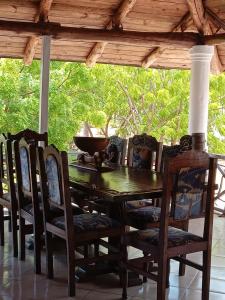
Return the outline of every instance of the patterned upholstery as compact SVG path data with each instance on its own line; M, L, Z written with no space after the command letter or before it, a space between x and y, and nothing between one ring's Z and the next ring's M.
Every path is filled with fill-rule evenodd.
M20 150L20 157L21 165L22 179L23 189L27 191L30 191L30 183L29 168L28 153L25 147L21 147Z
M80 214L82 215L77 215L73 216L73 221L75 232L90 231L114 228L122 226L119 222L106 216L107 215L89 214ZM65 220L64 216L62 216L52 220L52 223L62 229L65 229Z
M193 242L199 242L203 241L203 238L183 230L172 227L168 227L168 247L172 247L184 245L189 244ZM152 228L154 229L149 229L132 232L131 233L132 239L135 241L142 241L152 245L158 246L159 240L159 228Z
M59 205L61 205L61 199L59 185L59 181L58 168L56 160L54 156L53 155L49 155L46 160L46 169L47 179L48 183L49 197L51 200L53 202Z
M109 144L112 144L116 145L116 146L118 150L118 152L123 152L124 146L124 144L126 140L121 138L117 136L112 136L109 138L110 140Z
M151 163L153 159L153 152L157 152L158 147L158 143L155 137L149 136L147 134L143 134L141 135L136 135L130 140L132 152L131 151L132 159L132 166L136 168L148 169L151 168Z
M177 187L177 191L175 197L174 219L181 220L187 219L190 217L196 217L201 215L202 211L202 201L204 186L206 172L205 169L191 169L187 168L185 169L181 169L178 178Z
M126 140L117 136L112 136L109 138L110 140L109 144L107 148L107 153L109 158L108 159L109 162L119 164L124 151L125 147Z
M143 207L131 210L127 212L127 217L129 221L130 218L130 223L132 223L135 228L135 224L138 228L146 228L146 223L154 223L159 222L160 219L161 209L160 207L148 206L144 206L146 207Z
M149 150L149 149L142 147L135 147L133 150L132 164L134 168L148 169L150 168L150 164L149 162L151 158L151 154Z

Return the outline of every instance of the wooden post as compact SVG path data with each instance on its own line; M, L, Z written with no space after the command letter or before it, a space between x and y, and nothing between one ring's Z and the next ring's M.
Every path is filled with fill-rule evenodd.
M42 39L42 48L41 69L41 76L40 91L40 95L39 116L39 132L41 133L48 132L48 100L49 82L49 78L50 58L50 47L51 37L49 36L43 36Z

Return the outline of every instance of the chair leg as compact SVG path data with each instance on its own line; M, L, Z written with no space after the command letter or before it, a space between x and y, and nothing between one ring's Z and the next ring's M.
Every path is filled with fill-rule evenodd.
M53 258L52 241L52 234L50 232L46 231L45 233L45 237L46 253L46 262L47 272L47 276L49 279L53 279L54 275L53 268Z
M120 281L122 288L122 299L127 299L127 293L128 279L127 262L128 259L127 246L124 242L122 237L120 241L120 250L122 255L120 267Z
M210 251L203 251L203 268L202 285L202 300L209 300L209 296L210 282L210 273L211 257L211 253L208 252Z
M185 269L186 265L184 263L180 262L179 265L179 276L184 276L185 274ZM186 257L186 255L180 255L182 256L180 257L185 259Z
M20 260L25 260L25 219L20 216L19 217L19 235L20 239L19 237L20 249Z
M14 207L14 209L12 209L10 216L11 218L10 219L12 232L13 246L13 251L14 257L18 257L18 244L17 227L17 211Z
M3 206L0 205L0 240L1 246L4 246L4 213Z
M99 242L96 242L94 245L94 249L95 257L99 257Z
M41 272L41 231L38 225L34 225L34 270L36 274L40 274Z
M167 260L165 259L160 259L160 261L158 263L158 269L159 267L158 274L157 291L157 300L165 300L166 295L166 291L167 275Z
M185 271L186 265L184 263L180 262L179 265L179 276L183 276L185 275ZM182 230L187 231L188 231L189 224L187 223L189 222L184 222L184 223L181 227ZM180 255L182 256L180 257L185 259L186 257L186 255Z
M71 297L75 296L75 259L74 248L72 244L71 246L69 241L67 241L67 259L68 277L68 293L69 297Z
M144 262L144 269L147 273L148 269L148 263L146 262ZM147 277L145 276L143 276L143 283L146 283L147 281ZM148 256L149 255L145 252L143 252L144 257Z
M166 284L166 288L169 288L169 283L170 269L170 259L168 259L167 264L167 275Z
M84 258L88 258L89 256L89 245L84 245Z
M127 294L128 278L128 273L126 268L124 265L122 272L122 278L121 276L122 281L122 285L123 289L122 294L122 299L127 299Z
M8 209L9 222L8 223L8 231L11 232L12 232L12 223L11 218L12 220L11 213Z

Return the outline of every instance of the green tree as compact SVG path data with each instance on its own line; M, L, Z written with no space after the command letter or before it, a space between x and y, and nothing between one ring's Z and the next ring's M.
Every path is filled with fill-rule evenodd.
M186 134L188 130L188 116L190 71L160 70L104 65L97 65L90 70L83 64L64 62L51 62L49 94L49 142L55 144L61 149L68 149L73 137L84 125L91 136L93 127L98 128L102 135L108 136L110 127L116 128L117 133L122 136L128 137L134 134L145 132L154 136L165 143L176 143L182 135ZM16 132L28 127L34 130L38 130L40 76L40 61L34 61L31 66L25 67L21 60L0 59L0 132ZM224 139L225 125L224 105L225 101L225 74L217 76L212 76L210 86L209 121L209 132L208 136L209 146L209 151L217 153L225 153Z

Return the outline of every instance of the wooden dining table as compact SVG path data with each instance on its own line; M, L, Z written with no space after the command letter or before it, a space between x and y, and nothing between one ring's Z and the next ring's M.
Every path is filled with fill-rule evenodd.
M81 190L87 192L91 195L104 198L104 200L114 202L122 202L142 199L146 199L160 197L162 193L162 174L145 169L140 169L124 166L105 167L102 171L94 171L80 167L79 164L74 163L69 165L69 172L70 186Z

